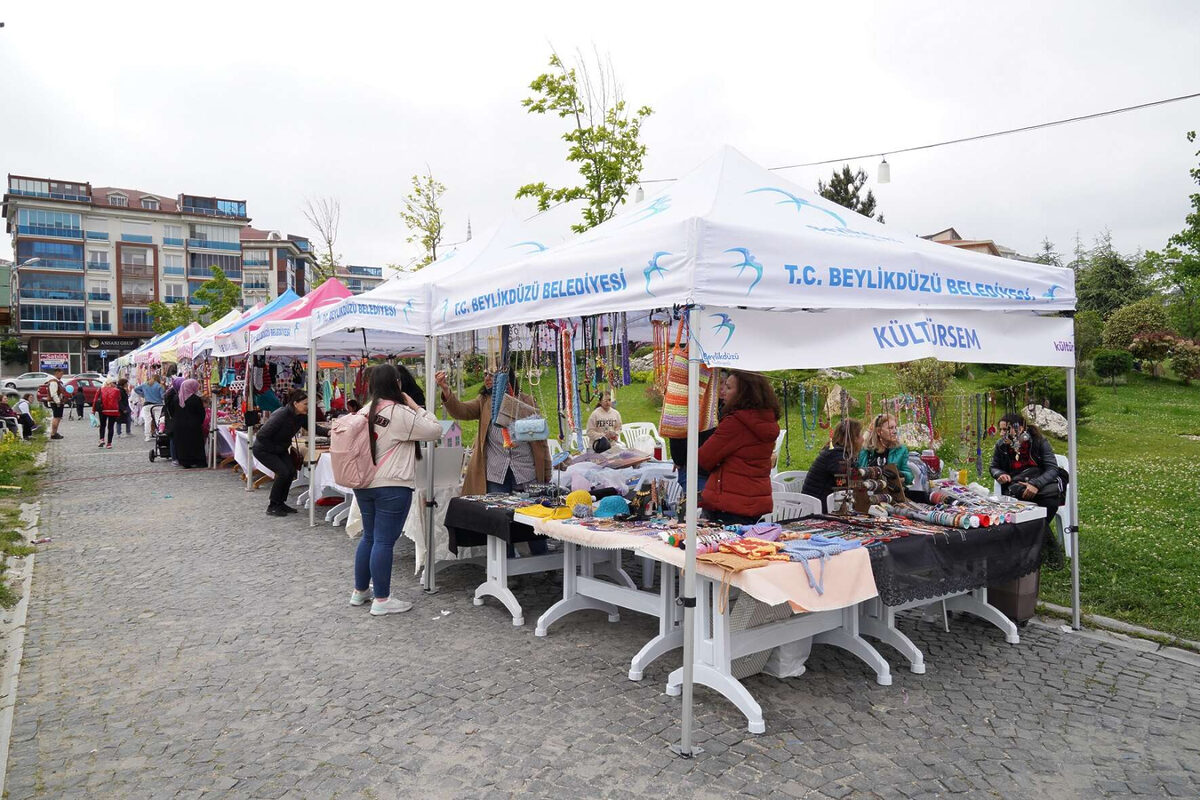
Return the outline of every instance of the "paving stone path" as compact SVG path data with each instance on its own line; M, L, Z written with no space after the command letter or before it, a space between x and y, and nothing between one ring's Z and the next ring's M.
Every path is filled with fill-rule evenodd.
M9 765L8 798L146 798L220 796L244 798L551 797L999 797L1200 796L1200 667L1104 640L1030 625L1018 646L1007 645L995 629L959 617L948 634L911 616L903 625L927 654L928 674L910 675L891 651L895 682L879 688L863 665L829 647L816 647L804 677L785 681L758 676L747 682L764 707L768 733L750 736L734 707L705 689L697 691L699 742L708 752L691 762L673 757L679 701L662 693L672 657L654 664L640 684L625 679L629 658L655 632L651 620L628 611L616 625L590 611L558 624L544 640L534 637L532 622L517 630L499 606L472 607L471 594L483 571L465 565L442 572L441 593L427 598L411 579L412 549L398 548L395 593L417 604L411 613L378 619L348 605L352 548L342 529L265 516L266 492L245 493L229 472L187 471L148 462L141 438L122 439L111 452L94 448L93 433L77 422L50 449L51 481L44 495L43 534L54 538L37 556ZM556 599L554 581L528 578L518 593L531 621Z

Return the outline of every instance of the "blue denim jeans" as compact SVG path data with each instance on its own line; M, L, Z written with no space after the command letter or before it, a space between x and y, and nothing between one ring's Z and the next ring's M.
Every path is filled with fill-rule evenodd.
M411 506L413 489L405 487L378 487L354 490L362 518L363 532L356 551L354 565L355 589L361 592L366 590L370 581L374 582L374 596L382 598L389 597L394 545L401 535Z
M687 469L685 465L677 465L677 479L680 486L685 492L687 488ZM697 480L697 491L702 492L705 486L707 479L707 475L700 474Z
M513 472L510 468L506 474L504 483L497 483L487 480L486 485L488 493L511 493L521 488L515 484ZM528 541L531 556L547 554L548 546L544 537ZM510 543L507 547L507 557L512 558L516 557L514 546Z

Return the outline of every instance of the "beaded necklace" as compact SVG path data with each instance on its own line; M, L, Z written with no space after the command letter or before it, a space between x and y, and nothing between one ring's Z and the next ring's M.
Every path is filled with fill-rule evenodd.
M806 391L803 383L799 387L799 407L801 419L802 432L805 448L811 451L816 443L816 432L818 428L818 423L820 410L819 403L819 392L813 388L811 395L812 416L810 421L806 411Z

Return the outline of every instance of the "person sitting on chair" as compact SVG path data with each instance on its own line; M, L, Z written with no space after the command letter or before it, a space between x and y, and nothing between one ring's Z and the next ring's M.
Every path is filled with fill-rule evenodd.
M991 475L1001 484L1002 491L1006 495L1033 502L1047 509L1047 520L1052 520L1062 502L1063 489L1056 457L1049 442L1034 425L1029 425L1021 414L1011 413L1002 417L998 425L1000 437L995 446L990 466Z

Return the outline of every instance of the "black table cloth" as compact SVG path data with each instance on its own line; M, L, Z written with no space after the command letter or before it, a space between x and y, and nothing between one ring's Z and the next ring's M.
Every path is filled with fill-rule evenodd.
M450 500L444 522L449 535L448 543L450 551L456 555L459 547L485 546L489 535L511 544L545 538L534 533L531 527L513 520L514 514L511 508L491 507L480 501L457 497Z

